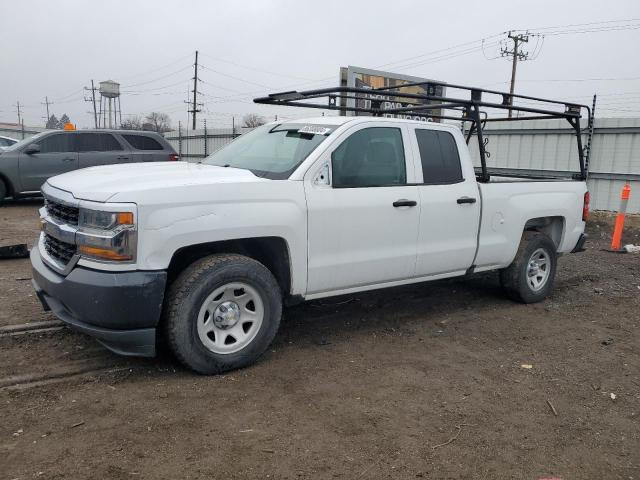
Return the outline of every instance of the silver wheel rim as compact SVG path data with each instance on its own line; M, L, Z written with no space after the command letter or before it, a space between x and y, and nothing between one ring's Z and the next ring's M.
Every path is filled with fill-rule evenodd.
M234 282L223 285L212 292L204 301L199 312L197 322L197 331L202 344L210 351L217 354L230 354L240 351L253 341L261 327L264 317L264 305L261 297L255 289L249 285L241 282Z
M550 276L551 262L549 254L544 249L540 248L533 252L528 262L527 271L527 281L529 288L533 291L539 291L545 286Z

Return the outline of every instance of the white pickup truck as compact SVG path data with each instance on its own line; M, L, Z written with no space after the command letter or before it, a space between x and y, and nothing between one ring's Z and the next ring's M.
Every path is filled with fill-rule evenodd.
M33 284L45 308L76 329L92 335L111 350L128 355L154 356L157 336L164 335L177 358L191 369L207 375L252 364L268 347L278 330L284 304L498 269L507 295L523 303L542 301L552 291L558 255L582 250L588 199L586 183L580 180L524 180L512 177L478 184L465 138L457 127L389 118L335 116L268 124L244 135L199 163L173 162L94 167L50 178L42 189L47 204L41 209L42 232L37 247L32 250Z

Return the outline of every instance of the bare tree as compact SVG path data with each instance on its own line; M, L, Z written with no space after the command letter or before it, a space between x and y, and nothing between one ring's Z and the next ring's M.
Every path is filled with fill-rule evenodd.
M128 118L122 122L121 127L122 129L133 130L142 130L143 126L142 116L135 115Z
M158 112L150 112L145 118L142 128L146 130L150 130L161 133L167 132L171 130L171 122L170 118L167 114Z
M265 118L259 115L255 114L248 114L243 117L243 127L253 128L258 127L267 123Z

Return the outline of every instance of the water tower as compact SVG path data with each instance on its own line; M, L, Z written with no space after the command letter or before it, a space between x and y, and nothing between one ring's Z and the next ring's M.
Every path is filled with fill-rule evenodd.
M99 83L100 102L99 127L102 128L117 128L122 122L120 99L120 84L112 80L108 80Z

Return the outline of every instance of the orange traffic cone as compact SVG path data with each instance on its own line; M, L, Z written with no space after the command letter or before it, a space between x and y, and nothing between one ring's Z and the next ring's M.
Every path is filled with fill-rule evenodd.
M621 239L624 225L625 217L626 212L631 190L629 182L627 182L623 187L621 193L621 199L620 208L616 218L612 240L611 246L611 250L615 251L619 251L621 247Z

